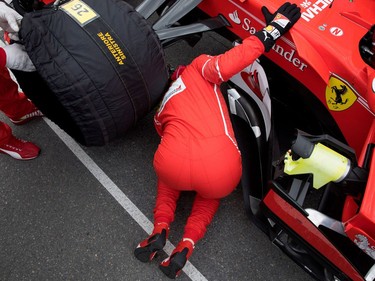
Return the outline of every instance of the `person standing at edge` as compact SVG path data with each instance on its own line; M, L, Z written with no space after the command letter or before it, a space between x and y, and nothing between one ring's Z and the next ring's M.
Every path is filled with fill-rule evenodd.
M157 196L154 211L154 228L152 234L138 245L134 252L136 258L143 262L151 261L157 252L163 249L169 232L169 226L173 220L177 202L181 191L195 191L196 195L193 204L192 210L184 229L183 237L170 256L159 264L159 269L171 279L177 277L193 252L194 246L203 237L219 206L220 199L230 194L236 187L240 180L242 170L240 153L238 149L226 104L218 86L252 63L265 52L270 51L276 40L288 31L297 21L301 15L300 9L294 4L287 2L280 7L274 14L270 13L266 7L262 7L262 11L266 19L267 26L244 40L241 44L218 56L202 55L193 60L191 64L185 67L179 67L174 74L176 80L171 85L164 97L160 107L154 118L156 130L161 137L161 141L155 154L153 164L158 178L157 187Z
M35 71L35 68L27 54L24 50L22 45L18 44L11 44L0 48L0 110L4 112L11 122L17 125L21 125L35 118L43 115L27 97L23 93L18 91L18 85L12 79L7 68L25 71ZM34 144L30 142L18 139L12 134L12 130L6 123L0 122L0 153L6 154L18 160L28 160L36 158L40 152L40 148ZM6 32L8 32L10 37L14 37L19 30L19 24L22 18L18 13L8 6L2 1L0 1L0 27Z

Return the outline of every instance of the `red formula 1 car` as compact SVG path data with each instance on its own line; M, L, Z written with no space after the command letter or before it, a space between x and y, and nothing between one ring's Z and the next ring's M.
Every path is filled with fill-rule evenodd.
M222 88L227 95L237 137L243 156L243 168L242 186L246 208L253 221L269 236L272 241L314 277L319 280L375 280L375 157L373 153L375 134L374 114L375 110L375 2L371 0L363 1L335 0L302 0L296 3L301 9L302 17L292 30L276 44L269 53L234 77ZM165 46L171 43L171 34L184 36L201 30L213 29L230 40L241 40L266 25L260 8L265 5L272 11L281 5L283 1L238 0L168 1L144 1L136 9L147 18L157 9L161 17L153 26ZM197 17L204 21L196 22Z
M373 152L375 141L375 0L300 0L297 4L301 9L302 17L289 33L278 41L271 51L222 86L228 102L236 135L243 157L243 168L242 187L246 209L252 221L264 231L272 241L316 279L321 280L375 280L375 156ZM182 38L193 44L202 32L212 30L233 41L240 41L266 25L260 8L265 5L272 12L285 1L279 0L266 1L254 0L144 0L134 9L146 19L157 12L160 17L151 25L164 48ZM13 0L19 9L37 9L41 1Z
M233 84L228 92L228 97L234 117L234 122L244 157L244 173L242 184L248 212L276 245L319 280L375 280L375 194L373 158L374 134L375 54L375 1L318 0L297 2L302 12L301 19L290 33L277 43L260 63L252 66L232 79ZM262 4L275 10L283 1L250 1L228 0L219 6L212 1L203 1L198 8L211 16L222 14L230 23L228 30L243 38L264 26L263 18L260 12ZM295 138L294 129L299 129L310 134L299 132Z

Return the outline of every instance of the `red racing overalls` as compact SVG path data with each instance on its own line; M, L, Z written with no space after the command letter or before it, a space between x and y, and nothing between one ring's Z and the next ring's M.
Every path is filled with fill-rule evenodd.
M0 110L7 116L11 118L16 118L25 114L31 110L34 106L23 93L18 91L18 86L12 79L10 75L9 71L6 67L6 54L4 50L0 47ZM5 143L12 134L11 128L6 124L0 121L0 143Z
M154 157L154 167L158 177L157 196L154 212L155 223L165 222L169 224L173 221L177 201L181 191L195 191L196 193L191 214L188 219L183 237L191 239L195 242L203 237L218 208L220 199L231 193L236 187L239 182L242 171L241 159L230 120L228 110L219 86L222 82L226 81L252 63L264 52L264 46L257 37L252 36L244 40L242 44L235 47L223 54L218 56L201 55L194 60L171 85L164 97L160 107L154 118L156 130L162 138Z
M8 69L4 66L0 66L0 111L4 112L6 116L17 119L15 118L22 115L26 112L30 112L30 108L35 107L27 98L23 93L18 91L18 85L14 82L10 76ZM6 124L0 121L0 143L5 143L12 134L11 128Z

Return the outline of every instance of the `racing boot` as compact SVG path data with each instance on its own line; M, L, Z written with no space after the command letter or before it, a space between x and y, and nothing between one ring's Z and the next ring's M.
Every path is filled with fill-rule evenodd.
M43 113L34 106L32 106L29 110L20 116L13 117L9 117L10 120L13 124L18 125L22 125L36 118L45 116L43 114Z
M168 277L172 279L174 279L180 275L182 270L193 251L194 247L194 243L191 239L185 238L181 241L180 241L169 257L163 261L161 263L159 266L160 270Z
M140 243L138 245L134 252L135 257L142 262L146 262L150 261L154 258L158 251L162 250L166 243L167 238L169 233L169 225L166 223L159 223L154 226L154 229L151 235Z
M40 148L34 144L30 142L23 140L17 138L12 135L8 138L8 140L3 143L0 143L0 153L2 154L6 154L18 160L30 160L35 158L38 156L40 152Z

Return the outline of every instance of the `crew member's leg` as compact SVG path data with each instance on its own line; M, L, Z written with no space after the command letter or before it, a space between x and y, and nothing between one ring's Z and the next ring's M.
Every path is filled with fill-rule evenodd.
M204 237L208 226L212 221L220 203L220 199L210 199L204 198L198 194L197 194L194 200L193 207L184 230L183 238L177 245L170 256L161 263L159 267L169 278L174 278L179 275L182 269L193 252L194 246L197 241Z
M241 156L234 142L225 135L206 139L195 139L190 142L189 153L190 151L190 184L197 193L196 197L194 201L192 211L187 221L184 232L183 238L178 244L172 253L171 256L162 262L159 267L169 278L175 278L181 271L193 251L195 243L205 235L208 225L211 223L218 208L220 199L231 193L237 185L241 176Z
M141 242L137 247L134 252L135 256L142 262L147 262L153 259L156 253L164 248L169 232L169 227L170 223L174 220L175 211L178 199L180 195L180 191L171 188L166 185L159 179L158 181L156 202L154 210L154 228L150 236Z
M0 111L4 112L10 119L14 124L20 125L25 123L36 117L44 116L27 97L23 93L18 91L18 86L12 79L7 68L0 68Z
M196 194L193 204L192 210L190 215L185 226L183 237L183 239L187 239L191 240L193 244L197 243L201 239L203 238L207 230L208 225L212 222L214 216L218 209L220 203L220 199L210 199L204 198L200 195Z
M33 143L18 139L13 136L11 128L6 124L0 121L0 153L6 154L16 159L21 160L30 160L36 158L40 152L40 148L33 144Z
M175 212L178 199L180 195L180 191L169 187L160 180L158 180L157 193L156 202L154 210L154 220L155 224L164 223L168 225L174 220Z

